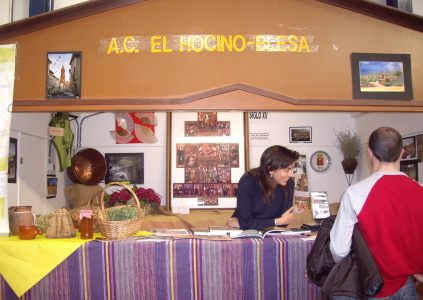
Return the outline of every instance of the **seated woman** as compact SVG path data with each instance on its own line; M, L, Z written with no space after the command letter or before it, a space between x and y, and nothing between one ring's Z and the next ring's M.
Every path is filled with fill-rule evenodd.
M287 225L294 220L293 210L294 180L292 179L294 166L299 157L299 153L278 145L274 145L266 149L261 156L260 166L247 171L240 179L237 195L237 207L232 217L227 221L227 225L231 227L239 227L244 230L251 229L262 230L267 227Z

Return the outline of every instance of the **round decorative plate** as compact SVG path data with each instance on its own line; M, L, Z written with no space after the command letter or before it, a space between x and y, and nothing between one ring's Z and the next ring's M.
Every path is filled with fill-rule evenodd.
M331 158L330 157L326 152L322 151L317 151L312 154L312 155L310 159L310 164L313 170L318 172L322 172L326 171L329 167L331 162Z

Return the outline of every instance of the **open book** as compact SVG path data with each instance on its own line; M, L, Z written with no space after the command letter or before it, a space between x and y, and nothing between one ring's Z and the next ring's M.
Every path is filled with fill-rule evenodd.
M264 238L267 236L280 236L305 235L309 235L311 232L311 230L304 229L300 228L288 228L274 227L270 227L260 231L252 229L246 230L245 230L237 234L230 235L231 238L242 238L247 237L260 238Z
M211 226L207 228L191 228L191 230L193 235L210 236L230 236L232 235L241 233L243 231L241 230L242 229L223 226Z
M285 227L269 227L262 231L252 229L246 230L242 230L238 228L222 227L214 227L212 226L208 228L192 228L193 235L221 236L228 236L231 238L241 238L248 237L259 238L263 238L267 236L271 236L291 235L306 235L312 232L310 230L298 228L291 228L289 229Z

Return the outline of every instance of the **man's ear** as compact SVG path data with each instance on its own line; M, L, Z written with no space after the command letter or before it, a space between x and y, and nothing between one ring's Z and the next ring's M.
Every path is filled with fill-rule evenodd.
M373 154L372 150L368 147L367 146L367 150L369 158L372 159L374 155Z
M404 150L405 152L404 148L402 148L400 153L399 160L403 157Z

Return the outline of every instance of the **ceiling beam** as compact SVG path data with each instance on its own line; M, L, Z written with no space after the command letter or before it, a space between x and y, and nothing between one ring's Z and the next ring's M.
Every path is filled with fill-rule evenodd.
M346 9L389 22L398 25L421 32L423 32L423 17L415 14L409 13L400 9L385 5L378 4L378 3L361 0L316 0L323 3L329 4Z

